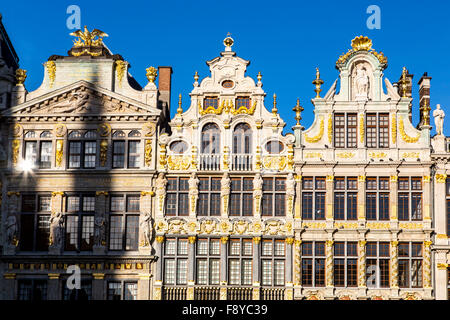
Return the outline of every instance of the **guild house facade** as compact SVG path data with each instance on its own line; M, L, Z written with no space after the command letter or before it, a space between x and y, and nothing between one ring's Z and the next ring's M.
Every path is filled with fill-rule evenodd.
M301 126L303 108L298 100L293 109L297 125L287 131L278 111L276 95L266 100L261 72L255 78L245 75L249 62L233 52L233 39L227 35L221 55L207 62L211 73L201 78L196 71L188 104L180 95L175 115L169 123L171 67L147 68L148 85L141 87L128 72L129 64L120 55L112 54L101 40L107 36L103 31L83 29L72 34L77 37L67 56L52 56L44 64L44 81L36 91L27 92L24 83L27 72L12 65L16 78L6 91L11 101L2 108L2 214L1 299L121 299L194 300L408 299L448 299L450 184L447 180L450 141L443 135L444 110L430 108L430 78L426 73L419 79L419 107L412 106L412 76L405 67L394 84L382 75L387 65L386 55L373 49L371 40L362 36L352 39L351 48L335 62L339 77L323 95L319 69L315 70L313 107L314 121L309 129ZM66 285L73 264L81 271L81 290L70 290ZM412 113L420 113L418 126L411 124ZM432 138L430 132L432 123L438 133Z

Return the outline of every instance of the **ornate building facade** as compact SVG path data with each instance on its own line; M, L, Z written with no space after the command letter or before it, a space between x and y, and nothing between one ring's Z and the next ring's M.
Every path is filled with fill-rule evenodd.
M171 67L159 67L160 89L154 84L158 70L152 67L147 69L148 84L142 89L128 71L129 63L121 56L110 52L101 40L106 34L96 29L90 32L86 28L71 34L78 38L66 56L51 56L44 64L44 80L37 90L28 93L24 85L26 71L19 68L16 73L17 81L11 92L11 107L1 110L3 146L8 150L8 157L2 168L2 206L3 238L1 295L3 299L69 299L82 292L90 299L150 299L151 262L155 259L151 246L152 236L152 188L156 167L155 150L160 127L165 127L164 110L168 108L167 92L170 88ZM66 284L73 272L72 265L79 266L81 291L73 291ZM161 78L165 83L161 88Z
M316 70L313 125L305 130L301 123L303 109L298 100L294 108L296 123L291 133L282 133L286 123L279 116L276 95L267 103L260 72L255 79L245 75L249 62L235 55L231 36L224 40L225 50L208 62L211 74L201 79L195 72L189 107L184 110L180 94L177 111L169 124L171 67L147 68L148 84L142 89L129 72L129 63L119 55L112 54L102 41L106 34L95 28L91 33L86 28L72 34L78 38L66 56L51 56L44 65L44 80L37 90L28 93L24 86L26 71L17 69L15 85L6 90L11 102L2 109L1 140L5 156L1 168L2 196L0 282L2 299L72 299L81 292L90 299L216 300L385 299L449 299L450 217L449 143L443 134L443 111L439 108L433 111L437 135L430 136L430 77L425 73L420 80L420 121L416 128L412 124L412 75L404 68L397 83L391 83L383 74L388 62L384 54L373 49L371 40L361 36L351 41L352 48L335 62L339 77L322 97L320 71ZM81 291L71 291L67 285L74 264L81 272Z

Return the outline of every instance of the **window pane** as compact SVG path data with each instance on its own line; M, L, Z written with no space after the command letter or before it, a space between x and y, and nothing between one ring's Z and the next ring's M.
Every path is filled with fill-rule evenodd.
M122 250L122 240L123 242L122 233L122 216L114 215L110 217L109 244L109 249L112 250Z
M86 141L84 147L84 167L87 168L95 168L96 162L96 145L97 143L93 141Z
M82 224L81 245L81 250L92 250L93 246L94 226L94 216L82 216Z
M165 254L168 255L175 255L176 251L176 240L174 239L167 239L165 243Z
M25 143L25 160L34 166L37 162L37 142L33 141L28 141L26 142Z
M125 250L138 250L138 246L139 224L139 216L135 215L128 215L126 218L126 246Z
M273 249L272 245L272 241L263 241L262 244L262 255L265 256L271 256L273 253L272 249Z
M41 141L40 160L40 167L43 168L49 168L51 167L52 147L52 142L50 141L43 141L42 143Z
M197 260L197 284L202 285L207 285L208 275L208 261L205 259Z
M136 300L137 298L137 283L125 283L124 301L125 300Z
M95 211L95 197L93 196L83 196L83 211L86 212L91 212Z
M179 239L178 242L178 254L181 255L187 255L188 253L188 241L185 239Z
M70 251L77 250L78 248L78 216L67 216L66 223L66 237L65 242L66 246L66 250Z
M41 251L47 251L48 249L49 239L50 219L50 215L38 215L38 227L36 237L36 250Z
M173 259L165 259L164 262L164 282L165 284L174 285L175 283L175 260Z
M140 210L140 197L138 196L128 196L127 199L127 211L130 212L139 212Z
M139 162L140 158L139 149L140 141L129 141L129 150L128 167L133 168L138 168L139 166Z
M123 196L111 196L111 211L114 212L124 212L125 210L125 200Z
M39 211L42 212L50 212L51 210L51 197L49 196L39 196Z
M272 268L273 268L271 260L262 260L262 285L264 285L271 286L273 281L272 276Z
M81 142L71 142L73 141L69 142L69 168L80 168Z
M187 284L187 259L178 259L177 262L177 284Z
M285 262L282 260L276 260L274 261L275 273L274 285L279 286L285 285L284 284L285 278L284 280L285 272Z
M231 259L230 261L229 259L229 281L231 285L239 285L240 279L240 264L239 260L235 259Z
M124 167L125 149L125 141L113 141L113 168L122 168Z
M69 196L67 202L67 210L70 212L75 212L79 211L79 204L80 200L79 196Z
M210 284L213 285L218 285L220 280L220 261L217 259L211 259L210 262Z

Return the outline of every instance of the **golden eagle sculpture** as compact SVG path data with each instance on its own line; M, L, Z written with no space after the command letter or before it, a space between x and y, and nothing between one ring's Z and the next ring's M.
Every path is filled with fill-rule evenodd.
M77 47L87 47L91 46L98 47L102 45L102 41L103 37L108 37L108 34L100 30L96 29L92 30L92 32L89 32L86 26L84 26L84 31L80 30L70 33L70 35L71 35L79 38L75 41L74 39L74 46ZM98 37L98 39L94 38Z

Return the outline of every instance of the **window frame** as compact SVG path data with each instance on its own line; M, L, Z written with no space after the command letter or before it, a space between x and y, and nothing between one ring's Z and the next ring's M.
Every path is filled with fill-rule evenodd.
M64 231L64 251L89 252L93 250L94 242L95 216L96 198L95 193L70 193L67 195L66 206L66 215ZM76 231L76 237L77 241L75 245L67 243L70 241L71 237L70 233L68 233L69 223L69 217L76 217L75 227ZM85 198L94 198L94 206L93 210L84 210L85 202ZM78 198L78 210L71 210L69 200L70 197ZM91 243L84 247L83 243L84 235L87 228L88 236L90 233L90 241ZM85 228L85 222L89 226ZM83 219L88 217L90 219ZM74 246L72 248L68 246Z
M168 182L166 189L165 205L164 215L167 216L185 216L183 217L189 216L190 209L189 188L188 183L189 177L172 176L167 178ZM168 214L168 206L169 196L175 194L175 214ZM184 198L185 196L186 207L182 209L186 211L186 213L180 214L180 208L181 204L180 197L182 194ZM169 190L170 184L169 182L175 180L176 180L176 190ZM183 181L183 185L187 188L180 190L180 181Z
M52 169L54 165L53 161L54 145L54 139L53 135L50 130L43 130L39 135L33 130L29 130L23 135L24 145L22 152L22 159L25 161L30 160L33 167L33 169ZM50 143L51 146L49 156L49 161L44 162L49 164L44 167L42 159L43 157L42 151L43 153L44 148L42 147L43 143ZM34 160L28 159L27 154L27 145L34 142L35 146ZM30 132L34 133L32 137L25 136ZM49 133L49 136L43 136L44 133Z
M333 247L333 285L336 287L354 288L358 286L358 243L355 241L335 241ZM337 260L343 260L343 284L336 284L337 274L336 269L337 271L336 264ZM350 282L350 273L349 269L350 269L351 262L355 262L354 267L355 265L354 276L354 282L352 285ZM337 255L336 250L337 244L343 244L344 248L344 251L342 255ZM349 251L349 245L355 246L355 252L352 256Z
M301 259L300 274L300 281L302 286L310 288L319 287L321 288L326 286L326 267L325 263L326 255L326 250L325 241L317 241L310 240L302 242L300 252ZM305 283L304 274L305 261L311 261L311 272L309 275L311 279L311 284ZM311 244L311 254L305 255L305 246ZM317 244L323 245L323 254L317 253ZM317 273L318 261L323 266L320 277L318 271ZM324 283L317 283L318 280L322 280Z
M301 182L301 186L302 220L325 220L325 210L326 188L326 182L325 177L317 176L319 177L303 177ZM304 196L311 195L311 217L305 215L306 197ZM319 200L319 196L322 197L322 203L323 211L319 216L318 212ZM324 188L318 187L318 181L323 182ZM307 188L306 185L307 182L311 182L311 188Z
M165 239L164 244L162 248L162 278L163 284L168 286L187 285L188 277L188 258L189 244L187 238L179 237L170 237ZM173 272L174 283L167 283L167 274L166 261L174 261L174 265ZM184 261L186 264L186 272L184 276L186 281L180 282L178 270L178 261ZM174 254L167 254L167 243L170 241L175 241ZM180 253L179 247L182 241L187 247L186 253Z
M337 221L356 221L358 218L358 185L357 178L348 176L346 177L335 177L333 185L333 219ZM343 218L337 217L338 211L340 207L337 200L342 194L344 203L343 210ZM338 189L337 186L338 181L344 181L344 189ZM357 183L355 189L350 188L349 185L350 181ZM351 207L349 203L354 196L354 206ZM354 216L349 218L350 209Z
M228 213L229 211L229 216L238 217L249 217L253 216L253 179L249 177L239 177L231 177L230 193L229 208ZM233 198L237 196L239 199L238 201L239 205L237 209L237 214L235 214L235 209L233 203L234 203ZM233 186L233 181L239 181L240 186L240 190L235 190ZM246 197L248 201L248 197L250 197L250 204L249 209L245 210ZM245 187L245 181L250 182L251 188L247 190Z
M140 195L131 193L113 193L108 197L109 207L108 213L109 218L108 229L108 251L116 252L119 251L139 251L139 227L140 205ZM113 198L117 198L115 197L120 198L124 201L123 206L123 210L112 210L112 204ZM112 248L112 234L119 233L121 239L120 241L121 245L120 248ZM138 197L139 208L137 211L129 209L129 199ZM119 232L112 233L113 220L111 218L120 217L120 224L121 224ZM137 219L136 228L136 232L130 234L129 225L131 218ZM128 243L129 239L130 241L134 240L134 246L130 246L128 249Z
M398 206L398 221L423 221L423 181L422 177L411 177L398 177L398 192L397 196ZM417 195L420 195L420 207L418 213L420 217L413 218L414 209L413 205ZM414 189L413 182L416 181L420 181L420 189ZM405 201L400 199L407 197L407 204L408 208L406 213L404 207ZM407 181L408 185L407 189L403 188L402 185ZM407 216L405 218L405 213Z
M208 238L198 238L196 242L195 253L195 281L196 285L213 286L218 286L220 283L220 276L222 267L220 262L221 258L222 250L220 239L218 238L206 237ZM206 261L206 283L200 283L199 279L200 277L199 272L200 268L199 265L199 261ZM199 253L199 242L207 241L207 254ZM216 275L215 273L215 277L217 277L217 281L213 281L213 275L214 271L212 266L212 262L218 263L218 270ZM214 242L218 244L219 252L215 254L211 252L211 243Z
M227 278L229 286L251 287L253 283L253 263L254 265L253 257L253 253L256 248L255 247L251 238L230 238L229 241L227 251ZM231 273L232 272L231 265L231 261L237 261L239 268L239 279L238 283L234 283ZM232 242L239 243L239 254L232 254ZM248 255L245 254L244 243L251 243L252 253ZM250 281L246 281L249 275L245 273L244 268L244 264L250 262Z
M386 221L390 220L390 186L389 177L367 177L365 185L365 199L366 203L365 214L366 220L373 221ZM374 210L375 218L371 218L373 213L368 212L374 207L369 206L369 195L374 196L375 200L375 205ZM387 196L387 212L388 213L384 212L385 216L382 216L381 204L382 200L386 202L386 194ZM369 183L375 180L376 188L369 188ZM387 189L381 188L381 183L382 181L386 183L387 181Z
M284 287L286 283L286 254L288 249L284 239L274 238L270 239L262 239L260 248L260 261L261 265L260 272L261 285L264 287ZM271 271L271 284L264 284L264 261L271 262L270 273ZM276 264L283 261L283 279L282 283L277 283L277 275ZM283 255L276 255L276 243L283 243ZM270 243L271 249L271 255L265 255L263 250L265 244Z
M286 217L286 177L263 177L263 192L261 204L261 216L266 217ZM271 201L271 205L270 212L266 214L267 202L267 196L270 196ZM277 181L283 181L282 186L283 184L283 190L277 190ZM270 191L269 189L268 191L266 181L268 181L271 180L272 187ZM281 198L282 200L281 202L277 202L277 198ZM277 212L281 212L283 214L277 214ZM279 206L276 205L279 204Z
M366 286L372 289L379 289L390 288L390 284L391 264L390 254L391 250L391 244L387 241L371 241L366 243L366 259L365 280ZM373 259L376 270L375 277L375 286L373 287L369 285L368 280L369 277L368 270L371 259L372 261ZM367 248L372 245L374 245L376 249L376 254L372 254ZM387 263L387 278L384 274L381 266L385 263ZM384 255L380 252L383 245L387 245L387 255Z

